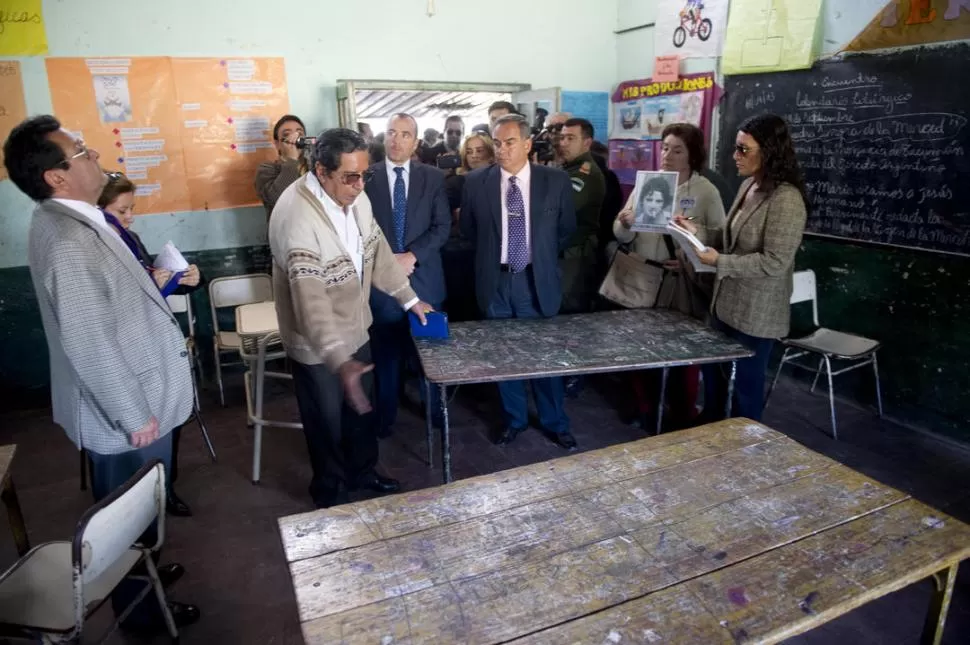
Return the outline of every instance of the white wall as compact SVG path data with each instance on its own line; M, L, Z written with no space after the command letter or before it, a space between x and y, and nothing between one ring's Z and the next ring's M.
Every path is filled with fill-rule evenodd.
M618 79L614 29L617 22L617 0L435 0L436 15L427 16L428 0L319 0L289 4L252 0L129 0L43 0L50 56L284 56L291 107L313 131L336 125L334 86L337 78L528 83L535 87L558 86L573 90L610 90ZM265 216L262 207L219 211L140 216L134 225L153 251L170 238L183 250L216 249L265 243ZM0 267L26 265L26 236L32 204L7 180L0 182ZM28 114L49 113L51 105L43 57L22 59Z

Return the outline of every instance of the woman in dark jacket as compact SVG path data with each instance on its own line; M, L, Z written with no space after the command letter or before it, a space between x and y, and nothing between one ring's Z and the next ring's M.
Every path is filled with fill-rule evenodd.
M148 252L138 235L129 228L134 218L135 185L122 173L118 172L107 173L108 180L98 201L98 205L104 213L106 221L111 225L149 274L160 290L164 289L172 276L170 270L158 269L153 266L154 259ZM167 513L178 516L191 516L191 508L178 497L174 490L174 485L178 472L178 450L181 431L181 427L173 429L173 450L167 495ZM188 267L178 281L178 287L171 293L179 295L188 294L200 288L202 283L202 278L197 266L193 264Z

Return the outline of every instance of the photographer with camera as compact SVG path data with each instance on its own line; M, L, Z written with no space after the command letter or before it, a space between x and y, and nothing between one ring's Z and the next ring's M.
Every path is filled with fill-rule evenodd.
M464 124L461 116L453 115L447 118L445 122L444 139L428 150L428 163L435 166L444 171L446 177L454 175L456 170L461 164L459 150L464 134Z
M305 138L305 126L300 118L290 113L281 117L276 123L273 129L273 141L279 156L276 161L260 163L254 181L256 191L263 203L269 218L277 200L285 189L306 172L302 148L297 144L306 144L300 140Z

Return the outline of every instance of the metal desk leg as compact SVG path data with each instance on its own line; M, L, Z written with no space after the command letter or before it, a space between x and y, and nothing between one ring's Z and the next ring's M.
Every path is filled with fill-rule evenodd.
M442 416L442 445L443 475L443 480L445 484L452 482L451 464L450 443L450 426L448 410L448 399L445 385L440 385L441 404Z
M257 357L253 371L255 383L253 384L254 410L253 428L254 432L254 441L252 473L252 484L258 484L260 478L263 419L263 402L266 344L261 340L258 345Z
M425 405L426 423L426 438L428 454L428 465L430 469L434 468L433 456L434 444L432 414L432 386L430 381L425 378L424 381Z
M669 368L665 366L662 370L660 393L656 411L657 417L655 435L661 434L662 430L663 415L667 384L669 373Z
M728 380L727 400L725 406L725 418L732 418L733 404L733 397L735 386L737 367L737 362L732 360L731 364L729 382Z
M8 474L4 482L0 496L6 508L17 551L19 556L24 556L30 549L25 523L16 493L12 477Z
M934 574L932 578L936 588L932 597L921 640L921 645L939 645L942 641L946 618L953 592L959 565L956 564L945 570Z

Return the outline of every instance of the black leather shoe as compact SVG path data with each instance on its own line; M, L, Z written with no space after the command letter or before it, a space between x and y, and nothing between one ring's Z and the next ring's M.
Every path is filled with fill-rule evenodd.
M179 580L185 574L185 568L180 563L172 563L156 567L162 586L167 588Z
M372 472L359 478L354 486L350 486L350 490L364 489L382 493L394 493L399 491L401 487L399 482L394 479L382 476L375 472Z
M166 500L166 511L169 515L181 517L187 517L192 516L192 512L189 506L176 495L174 491L169 491Z
M201 612L198 606L174 601L169 601L167 604L177 628L181 628L197 623L201 616Z
M561 447L569 451L573 451L577 449L577 443L573 435L567 431L563 433L556 433L551 436L552 441Z
M520 434L524 432L527 428L518 428L511 426L506 426L498 438L497 445L503 446L511 444Z

